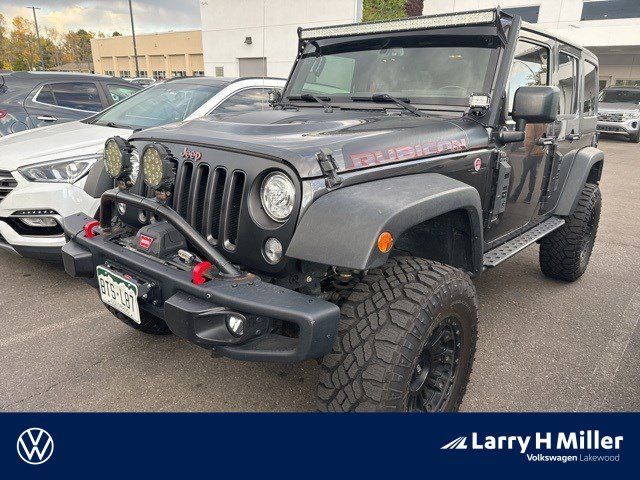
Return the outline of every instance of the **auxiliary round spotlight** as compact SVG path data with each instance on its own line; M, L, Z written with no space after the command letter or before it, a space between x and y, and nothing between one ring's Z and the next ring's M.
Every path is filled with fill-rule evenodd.
M175 165L170 152L167 148L160 144L154 143L144 148L141 159L141 167L145 184L158 192L168 192L174 184L175 178Z
M238 337L242 336L244 332L244 326L245 320L243 316L234 313L228 315L226 321L226 325L230 333L235 336Z
M123 138L117 136L109 139L105 142L104 157L103 159L106 171L117 183L119 188L127 188L133 185L134 181L132 178L133 166L131 158L133 149L129 143Z

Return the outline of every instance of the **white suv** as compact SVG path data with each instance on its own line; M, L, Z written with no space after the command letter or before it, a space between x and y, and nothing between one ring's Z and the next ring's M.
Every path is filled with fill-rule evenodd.
M98 211L100 192L87 193L84 188L87 175L97 160L101 159L105 140L116 135L126 138L136 130L197 118L213 112L220 113L267 108L270 90L284 88L285 80L269 78L233 79L205 77L188 77L174 79L154 85L85 120L31 130L0 138L0 248L9 249L23 256L55 261L60 261L60 249L65 243L60 222L63 217L81 212L94 217Z

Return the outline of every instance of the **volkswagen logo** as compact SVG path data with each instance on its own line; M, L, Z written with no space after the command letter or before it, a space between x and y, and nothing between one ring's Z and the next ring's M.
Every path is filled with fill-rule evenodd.
M50 434L42 428L29 428L20 434L17 443L17 450L18 454L23 461L29 464L34 465L42 464L49 460L54 450L54 443Z

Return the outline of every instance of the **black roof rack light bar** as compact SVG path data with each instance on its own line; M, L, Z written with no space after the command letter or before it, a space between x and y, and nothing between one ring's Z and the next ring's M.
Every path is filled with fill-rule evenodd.
M505 18L512 19L513 17L503 12L498 8L489 9L454 13L415 17L395 20L389 20L308 28L304 29L298 28L299 40L307 40L345 36L362 35L391 32L399 32L463 26L494 25L499 31L503 31L501 20Z

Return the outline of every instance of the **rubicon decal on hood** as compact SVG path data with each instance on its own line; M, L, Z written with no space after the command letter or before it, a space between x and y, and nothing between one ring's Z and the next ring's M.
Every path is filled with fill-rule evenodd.
M420 158L435 154L440 154L467 150L467 142L465 138L459 138L451 140L439 140L411 146L393 146L382 149L355 153L345 156L345 170L351 170L371 166L397 162Z

